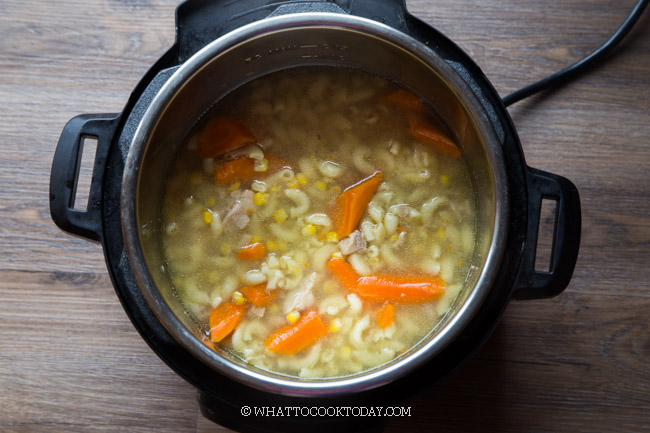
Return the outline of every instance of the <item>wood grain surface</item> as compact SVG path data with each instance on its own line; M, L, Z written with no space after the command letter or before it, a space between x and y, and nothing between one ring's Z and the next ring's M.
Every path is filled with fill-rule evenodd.
M64 124L78 113L119 112L142 75L173 44L175 0L1 0L0 13L0 432L207 432L228 431L200 417L194 389L159 360L132 327L113 290L99 245L66 235L51 223L48 200L49 174L55 146ZM572 283L562 295L549 300L511 302L495 333L471 360L446 381L407 402L412 416L391 419L387 432L453 431L520 432L650 432L650 11L638 25L606 63L566 85L510 107L529 165L569 177L581 192L583 215L582 247ZM633 0L574 0L541 2L529 0L407 1L410 11L451 38L474 58L502 96L579 59L606 39L626 16Z

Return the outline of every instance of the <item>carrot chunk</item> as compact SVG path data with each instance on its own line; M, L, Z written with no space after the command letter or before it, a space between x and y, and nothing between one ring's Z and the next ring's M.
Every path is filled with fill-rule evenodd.
M197 153L200 158L212 158L217 157L246 144L257 141L255 137L252 133L240 120L230 117L217 117L208 123L201 132L198 142Z
M388 303L381 307L377 312L377 322L379 327L384 328L391 326L394 322L394 304Z
M216 343L219 342L229 335L239 324L243 318L246 307L245 305L238 305L231 301L220 303L212 312L209 317L210 331L211 340Z
M291 168L291 165L281 158L280 158L268 153L265 153L265 157L269 162L269 169L262 175L269 175L278 171L284 168Z
M201 340L205 345L214 350L215 349L214 344L211 339L210 340L207 336L203 336Z
M438 277L412 276L370 275L360 277L357 283L357 292L361 299L372 302L384 302L415 303L424 302L438 299L444 292L444 281Z
M218 184L228 184L237 181L244 181L251 180L256 178L261 179L285 167L291 166L283 160L267 153L264 157L270 162L267 171L255 171L255 160L251 158L245 157L238 158L224 163L217 168L214 177L214 182Z
M223 164L216 170L214 178L215 183L220 184L228 184L237 181L253 179L257 174L254 169L254 159L245 157L228 161Z
M315 310L310 310L304 314L294 323L286 326L278 330L269 336L265 342L266 347L272 352L289 355L295 354L305 349L322 337L328 333L328 328Z
M453 141L424 118L416 114L408 113L408 118L411 135L417 140L432 145L439 151L444 154L458 159L461 155L460 149L458 147Z
M331 215L333 222L334 230L338 235L339 239L346 237L354 231L359 221L363 215L368 204L374 195L383 180L383 172L377 171L372 175L361 181L345 189L338 197Z
M260 307L264 307L271 303L277 296L279 291L277 289L271 290L266 290L266 283L256 284L258 285L247 286L239 290L254 306Z
M341 258L332 258L326 263L332 273L345 288L350 292L356 292L357 283L359 276L351 265Z
M266 254L267 250L266 246L262 242L257 242L245 246L240 249L237 255L237 259L250 260L259 260L263 258Z
M414 94L404 89L400 89L387 95L382 98L382 102L387 105L402 109L409 111L420 113L425 111L425 107L422 101Z

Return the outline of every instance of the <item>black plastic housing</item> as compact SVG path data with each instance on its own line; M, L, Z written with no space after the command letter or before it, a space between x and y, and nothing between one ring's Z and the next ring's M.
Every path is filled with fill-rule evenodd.
M476 64L456 45L435 29L408 13L402 0L271 1L257 0L188 0L178 7L176 13L176 42L147 73L134 90L122 113L107 115L80 115L71 120L63 130L53 162L50 192L51 213L54 221L64 231L102 243L108 269L118 297L136 329L164 362L199 390L199 401L202 413L208 418L234 430L265 432L304 430L307 422L311 431L380 431L388 420L383 418L355 417L271 417L241 416L242 407L283 406L301 407L386 406L395 405L433 385L451 373L476 351L496 326L510 298L530 299L555 296L568 285L576 262L580 237L580 203L577 188L565 178L527 167L519 140L509 115L498 94ZM378 21L393 27L428 45L446 60L470 86L489 113L503 149L510 200L508 237L506 247L493 288L474 319L457 339L427 364L401 379L379 388L332 399L281 396L249 388L220 375L189 354L165 329L152 312L138 287L125 252L121 226L120 193L126 155L137 124L155 94L178 66L204 46L225 33L248 23L274 15L295 12L329 12L353 14ZM539 272L534 269L541 202L546 197L558 202L551 272ZM72 210L80 159L81 141L86 136L98 137L98 144L88 210L83 212Z

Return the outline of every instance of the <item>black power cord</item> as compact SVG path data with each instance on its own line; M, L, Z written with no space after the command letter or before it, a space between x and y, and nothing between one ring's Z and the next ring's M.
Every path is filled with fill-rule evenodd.
M545 78L527 86L508 95L502 99L503 103L508 106L543 90L566 82L593 66L609 53L629 32L638 20L650 0L638 0L628 16L617 30L604 44L587 56L575 63Z

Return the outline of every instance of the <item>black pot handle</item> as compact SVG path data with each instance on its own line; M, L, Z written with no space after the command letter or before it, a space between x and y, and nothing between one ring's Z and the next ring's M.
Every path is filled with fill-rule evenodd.
M275 15L305 12L328 12L350 14L375 20L406 32L406 8L404 0L242 0L238 1L226 0L186 0L176 8L176 40L178 47L178 62L182 63L209 43L228 32L250 23Z
M515 299L535 299L552 297L562 292L568 285L574 270L577 259L580 241L581 229L581 211L579 194L574 184L566 178L536 169L528 167L527 172L528 202L528 220L522 261L515 286L513 295ZM555 225L551 255L551 266L548 272L535 270L535 260L540 219L541 204L543 199L553 199L557 201Z
M119 114L83 114L75 117L68 122L64 128L60 138L54 155L50 180L50 210L52 219L58 227L67 232L94 241L101 241L102 237L101 206L101 188L107 153L119 118ZM74 205L82 153L84 138L97 138L97 143L87 209L83 210L74 209Z

